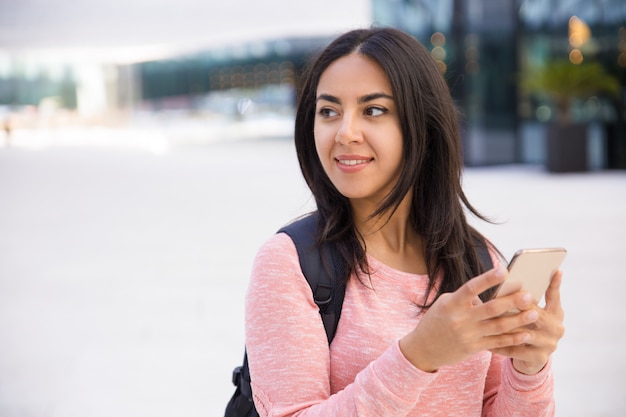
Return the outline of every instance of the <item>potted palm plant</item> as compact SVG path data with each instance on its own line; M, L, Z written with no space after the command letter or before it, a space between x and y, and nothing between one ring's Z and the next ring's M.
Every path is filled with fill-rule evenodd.
M574 100L587 98L598 95L618 96L620 89L620 85L616 78L607 73L600 64L595 62L574 64L567 60L553 60L542 66L528 72L523 77L521 83L522 90L529 94L545 97L552 103L555 111L555 116L548 125L546 133L546 168L552 172L561 172L584 171L588 169L587 160L587 123L573 121L571 109Z

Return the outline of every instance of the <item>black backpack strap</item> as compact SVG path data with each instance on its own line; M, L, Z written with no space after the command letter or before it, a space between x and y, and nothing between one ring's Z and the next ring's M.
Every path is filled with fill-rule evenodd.
M489 250L488 246L484 239L480 238L478 242L478 246L476 248L477 253L480 262L484 270L487 271L493 268L493 262Z
M475 237L474 240L476 252L478 256L478 259L482 267L482 272L485 272L493 268L493 263L487 242L483 237ZM492 297L495 292L496 291L492 288L485 291L479 295L480 299L484 302L492 298Z
M329 344L334 337L340 317L343 302L345 294L345 284L342 280L342 269L338 257L330 244L317 245L318 217L316 211L280 229L277 233L286 233L293 241L296 247L302 272L312 290L315 302L319 308Z

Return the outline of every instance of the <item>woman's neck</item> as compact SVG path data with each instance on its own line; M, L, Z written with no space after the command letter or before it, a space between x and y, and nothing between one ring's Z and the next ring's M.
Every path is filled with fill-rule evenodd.
M353 204L353 210L355 225L364 242L366 252L373 257L391 267L406 272L421 274L425 274L427 270L424 259L423 242L421 237L413 227L410 221L410 207L411 201L410 196L406 196L396 210L392 213L386 213L373 218L369 218L372 212L357 204Z

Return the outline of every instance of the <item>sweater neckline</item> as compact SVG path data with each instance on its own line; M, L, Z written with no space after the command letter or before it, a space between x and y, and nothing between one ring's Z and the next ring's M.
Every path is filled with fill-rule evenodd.
M386 264L369 254L366 253L368 265L373 276L378 276L384 279L406 283L414 281L421 281L428 278L428 274L418 274L401 271Z

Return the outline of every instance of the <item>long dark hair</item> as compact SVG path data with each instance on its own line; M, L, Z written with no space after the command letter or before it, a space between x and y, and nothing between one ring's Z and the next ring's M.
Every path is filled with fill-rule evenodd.
M424 304L436 287L435 299L443 293L454 291L471 278L483 271L476 248L483 237L467 223L464 207L479 218L489 221L470 205L461 187L461 177L463 164L457 112L445 81L429 52L414 38L400 31L389 28L356 29L345 33L330 44L307 69L298 96L295 126L295 142L299 163L304 177L316 201L320 225L318 242L332 242L345 268L346 278L359 269L369 273L364 246L354 224L349 200L336 189L324 171L315 148L314 124L317 88L321 75L331 63L340 58L355 52L371 58L381 66L389 78L403 135L403 158L400 179L372 216L393 212L411 189L413 193L409 219L413 228L424 240L424 254L430 281ZM441 276L443 280L437 285L436 279Z

